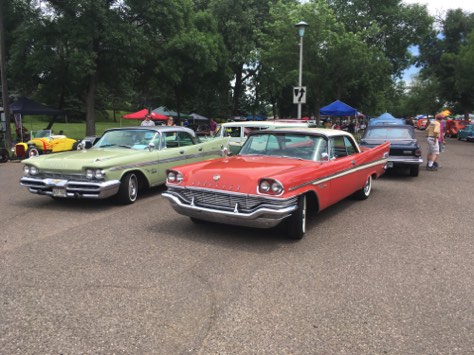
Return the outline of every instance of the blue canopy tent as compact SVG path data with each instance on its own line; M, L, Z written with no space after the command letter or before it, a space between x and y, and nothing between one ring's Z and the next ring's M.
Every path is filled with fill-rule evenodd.
M337 100L332 103L320 109L320 115L327 116L353 116L357 117L358 113L357 109L355 109L350 106L339 100Z
M375 118L371 119L368 123L369 127L370 125L383 124L392 124L401 125L406 124L404 120L399 118L395 118L394 116L387 112Z
M262 115L258 115L252 116L254 115L248 115L250 116L246 116L246 120L251 121L263 121L267 120L267 117Z

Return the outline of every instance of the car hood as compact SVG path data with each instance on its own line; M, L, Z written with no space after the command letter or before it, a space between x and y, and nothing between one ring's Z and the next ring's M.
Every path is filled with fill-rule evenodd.
M130 149L118 148L91 148L93 149L85 150L71 151L60 153L42 155L30 158L23 161L25 163L30 164L42 169L65 171L75 171L80 170L84 167L91 167L104 168L137 160L139 156L145 156L150 153L148 150L140 151Z
M227 158L223 158L179 167L172 170L179 170L184 176L183 185L189 187L210 188L218 190L244 193L255 194L257 185L261 178L271 178L280 181L286 189L301 182L305 177L314 176L316 170L325 163L289 158L279 158L264 156L234 156Z

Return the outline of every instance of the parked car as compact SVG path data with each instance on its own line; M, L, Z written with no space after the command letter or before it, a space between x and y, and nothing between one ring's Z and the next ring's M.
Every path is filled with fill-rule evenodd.
M175 210L182 215L188 216L195 222L205 221L261 228L271 228L283 221L287 222L288 237L299 240L305 233L307 210L318 212L351 195L361 199L367 199L371 192L373 180L385 172L389 148L389 142L371 149L361 149L352 135L346 132L338 130L313 128L284 128L258 131L252 132L237 155L230 157L176 167L167 171L167 190L162 196L168 199Z
M242 122L229 122L221 124L216 132L215 137L229 137L229 155L235 154L239 152L248 135L252 132L273 128L305 127L310 127L313 125L305 121L290 122L260 121L246 121Z
M421 148L416 138L413 126L409 125L377 125L368 127L361 138L360 143L361 146L371 148L386 142L391 142L387 168L404 167L408 167L410 171L410 175L414 177L419 176L419 168L423 161Z
M469 124L470 124L470 121L466 120L448 119L446 122L446 129L445 136L452 138L454 138L458 136L458 132L463 129Z
M78 141L67 137L63 134L59 134L57 135L53 134L52 130L39 130L30 132L30 139L26 143L20 142L15 145L15 153L18 159L26 158L31 155L35 155L53 153L65 151L74 150L77 148Z
M121 204L132 204L137 198L139 189L153 187L164 183L166 179L166 170L179 164L195 162L222 156L226 150L226 138L200 142L192 130L177 126L153 126L149 127L139 127L117 128L107 130L95 144L92 148L60 153L52 155L36 156L23 160L24 168L24 175L20 180L21 185L27 187L30 192L55 198L81 198L102 199L114 196Z
M416 124L416 128L420 130L425 130L428 125L429 125L430 121L428 118L421 118L417 120Z
M474 141L474 124L469 124L462 129L458 131L458 140Z

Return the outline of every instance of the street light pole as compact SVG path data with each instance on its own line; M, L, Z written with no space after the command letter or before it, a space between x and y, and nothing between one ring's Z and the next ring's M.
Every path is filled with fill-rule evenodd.
M302 84L302 79L303 57L303 40L305 29L309 25L305 22L304 21L300 21L299 23L294 26L298 29L298 32L300 37L299 64L299 76L298 85L301 90ZM302 104L301 100L299 100L297 106L298 104L298 109L297 118L301 120L302 112Z

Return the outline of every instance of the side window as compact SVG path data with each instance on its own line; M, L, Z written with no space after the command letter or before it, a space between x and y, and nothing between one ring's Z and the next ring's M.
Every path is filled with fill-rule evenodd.
M347 155L351 155L357 153L356 147L355 146L352 140L347 137L344 137L345 146Z
M163 134L165 138L166 148L175 148L179 146L178 143L177 136L176 132L165 132Z
M342 157L347 156L347 154L344 137L342 136L338 136L334 137L331 137L330 142L330 158L338 158Z
M225 130L225 136L236 137L240 137L241 127L226 127Z
M186 132L177 132L177 138L179 147L180 146L187 146L194 145L193 137L188 133Z

